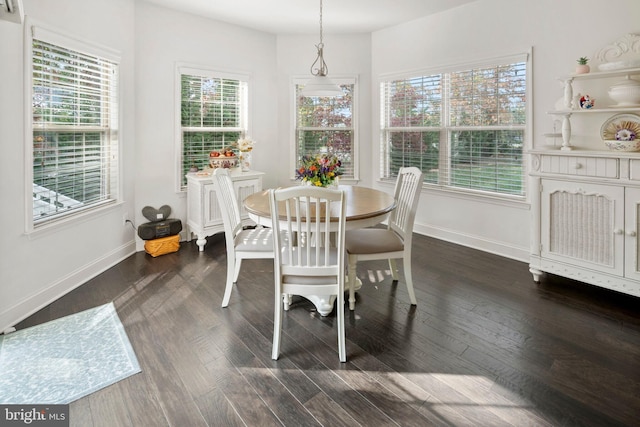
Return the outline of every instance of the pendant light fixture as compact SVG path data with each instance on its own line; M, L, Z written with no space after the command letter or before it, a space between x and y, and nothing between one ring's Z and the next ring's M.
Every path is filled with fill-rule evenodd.
M338 85L331 81L327 75L328 73L328 68L323 57L323 50L324 46L323 41L323 35L322 20L323 16L322 9L322 0L320 0L320 43L316 45L317 51L317 57L310 69L313 76L305 85L301 92L304 97L334 97L343 95L343 91Z

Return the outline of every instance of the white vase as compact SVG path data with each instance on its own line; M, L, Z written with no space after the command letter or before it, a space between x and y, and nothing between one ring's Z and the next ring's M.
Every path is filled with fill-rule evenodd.
M241 151L239 154L239 159L242 172L247 172L251 170L251 152L249 151Z

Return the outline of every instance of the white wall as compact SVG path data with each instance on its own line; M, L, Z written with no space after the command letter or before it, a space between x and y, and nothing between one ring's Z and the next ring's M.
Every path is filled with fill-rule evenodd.
M556 78L574 72L577 57L586 56L592 58L596 51L627 33L640 33L640 2L636 0L585 1L581 0L479 0L470 4L442 13L376 32L372 36L372 65L373 91L372 124L374 141L379 141L379 131L375 125L379 106L378 83L385 74L413 71L524 52L533 47L532 83L533 87L533 134L531 140L537 146L544 144L543 134L551 132L553 118L546 114L562 95L562 87ZM422 195L416 221L416 231L528 262L530 234L530 210L528 204L505 204L493 200L465 197L460 194L426 190ZM379 151L373 151L371 169L378 170Z
M24 44L24 26L6 21L0 21L0 135L2 150L0 157L0 223L3 231L0 240L0 331L52 301L133 252L135 248L132 229L123 227L122 220L124 211L133 214L135 98L134 93L134 5L133 0L93 0L89 2L81 0L24 0L25 14L41 23L60 30L69 35L117 50L121 55L121 96L123 119L121 129L124 186L123 203L102 212L44 232L25 235L25 217L32 214L27 209L25 185L25 145L29 146L30 140L25 141L25 108L30 108L30 101L24 97L24 80L25 72L23 60Z
M279 163L279 155L275 148L278 138L276 122L278 117L276 66L276 36L154 6L144 2L137 2L135 39L136 53L136 77L135 94L137 102L136 121L136 159L135 176L136 224L146 222L140 211L145 206L159 207L166 204L172 207L172 217L181 219L186 229L186 193L176 191L177 172L176 130L178 123L176 115L176 64L186 64L226 72L238 73L250 76L250 134L258 142L253 152L253 161L256 170L268 170ZM275 186L275 179L269 174L264 181L266 186ZM143 242L138 238L138 250L142 250Z

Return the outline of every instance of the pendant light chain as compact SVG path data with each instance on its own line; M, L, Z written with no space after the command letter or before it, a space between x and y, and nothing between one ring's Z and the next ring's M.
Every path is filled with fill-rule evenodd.
M320 28L320 46L323 47L323 0L320 0L320 16L319 20Z
M320 0L320 16L319 20L320 28L320 44L316 45L317 51L317 57L311 66L311 74L318 76L326 76L328 73L328 67L325 62L323 56L323 50L324 46L323 41L323 2L324 1ZM314 69L316 65L319 67Z

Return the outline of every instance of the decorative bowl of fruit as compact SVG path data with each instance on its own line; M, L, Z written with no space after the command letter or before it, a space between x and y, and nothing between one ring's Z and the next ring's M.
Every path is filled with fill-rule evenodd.
M209 162L210 166L214 169L221 168L233 168L237 167L238 163L238 159L233 151L229 149L223 149L219 151L215 150L209 153Z

